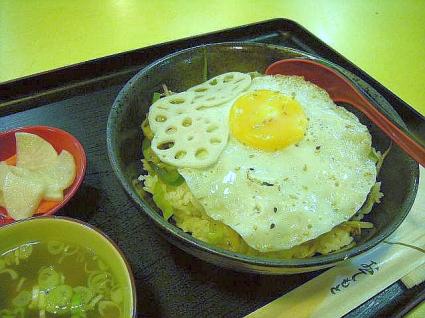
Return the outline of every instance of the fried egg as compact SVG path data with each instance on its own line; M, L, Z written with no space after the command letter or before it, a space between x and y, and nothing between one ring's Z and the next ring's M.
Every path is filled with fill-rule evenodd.
M290 76L264 76L248 79L246 74L233 72L231 78L226 74L183 92L184 102L176 104L170 103L183 95L176 94L151 106L149 117L149 122L154 132L152 148L163 161L176 166L193 194L210 217L231 227L252 247L261 252L277 251L293 247L329 231L337 225L350 219L362 205L376 180L376 169L374 161L369 157L371 149L371 136L366 127L360 123L356 116L343 108L336 106L325 91L300 77ZM214 86L216 99L208 100L210 86Z

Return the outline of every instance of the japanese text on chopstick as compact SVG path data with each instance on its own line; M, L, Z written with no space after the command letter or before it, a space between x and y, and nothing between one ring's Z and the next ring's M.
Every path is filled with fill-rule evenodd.
M350 286L350 284L351 284L357 281L361 276L366 275L373 275L379 270L379 266L378 265L375 261L371 260L370 263L365 263L360 265L357 272L355 273L350 277L346 277L341 280L338 284L330 288L330 293L334 295L335 294Z

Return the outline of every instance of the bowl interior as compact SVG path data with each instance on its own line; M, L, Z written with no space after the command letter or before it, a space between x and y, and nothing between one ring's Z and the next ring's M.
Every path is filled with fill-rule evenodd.
M133 199L167 235L171 233L173 239L214 254L246 263L268 266L311 266L336 262L360 253L375 245L395 230L407 214L414 200L416 192L418 173L418 165L394 144L382 167L378 180L382 182L382 190L385 196L380 204L375 206L366 219L374 223L375 229L363 232L355 248L325 256L319 256L303 260L270 260L243 256L212 247L195 239L161 218L155 205L149 196L140 199L131 182L139 176L142 171L140 160L143 156L141 150L142 134L140 126L148 111L154 92L162 91L161 85L166 84L171 91L179 92L204 81L204 70L207 62L207 74L208 78L230 71L250 72L255 71L263 73L269 65L281 59L300 57L322 60L296 50L263 44L222 43L188 49L167 57L152 64L141 71L129 81L119 94L111 111L108 123L108 150L112 165L117 175L127 192ZM371 87L349 72L339 69L366 94L387 111L397 123L401 120L389 104ZM372 135L374 147L383 153L390 145L390 139L363 115L347 105L343 105L358 116L361 122L367 125ZM328 61L322 61L332 67L339 68Z
M123 292L124 308L123 317L133 317L134 312L135 298L134 284L130 272L130 270L118 249L114 246L112 242L97 230L92 228L86 224L65 218L53 217L40 217L16 222L5 226L0 229L0 255L6 251L25 243L31 242L55 240L80 244L85 247L93 251L108 265L113 276L116 278L119 285L124 287ZM84 267L76 270L84 271Z
M67 150L73 155L76 166L76 176L71 186L64 191L64 199L43 215L50 215L54 213L66 203L74 195L81 183L84 177L86 166L86 158L84 150L79 141L73 136L67 132L57 128L42 126L29 126L15 129L0 133L0 161L6 160L16 154L16 145L15 132L25 132L37 135L49 142L59 154L63 150ZM6 210L0 207L0 214L6 214Z

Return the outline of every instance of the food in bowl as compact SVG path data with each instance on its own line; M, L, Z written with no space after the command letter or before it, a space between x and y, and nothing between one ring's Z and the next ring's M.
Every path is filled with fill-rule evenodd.
M66 150L62 150L59 155L51 144L41 137L35 134L24 132L15 132L16 144L16 154L4 161L0 162L0 208L4 208L9 216L16 220L26 218L38 213L44 213L64 199L64 192L74 181L76 174L76 167L75 160L72 154Z
M373 224L361 220L382 197L377 176L384 157L372 147L370 132L355 115L333 103L326 91L296 76L266 76L256 73L231 72L220 75L180 93L165 92L162 96L155 95L146 120L141 124L145 137L143 141L143 166L147 173L139 178L144 190L150 193L165 219L169 219L184 231L207 243L242 254L275 258L305 258L320 254L327 254L352 247L355 243L354 237L364 229L372 228Z
M70 317L120 317L122 298L122 290L109 270L105 262L97 256L94 251L74 243L67 243L63 241L48 240L36 242L29 242L15 247L7 251L0 251L0 275L2 283L0 287L0 317L56 317L66 315Z
M136 317L136 299L134 283L130 269L123 256L115 245L99 231L85 223L62 217L38 217L17 221L0 228L0 317L43 317L47 318L60 317L111 317L118 318Z

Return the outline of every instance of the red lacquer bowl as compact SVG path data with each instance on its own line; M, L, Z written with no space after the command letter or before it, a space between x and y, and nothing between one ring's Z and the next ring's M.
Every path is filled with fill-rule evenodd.
M76 176L71 186L64 190L64 199L61 201L42 201L35 215L49 215L53 214L67 203L76 192L83 180L86 168L86 157L84 149L78 140L73 136L67 132L57 128L45 126L28 126L10 130L4 132L0 132L0 161L6 161L10 164L15 163L16 145L15 132L25 132L37 135L49 142L59 154L62 150L66 150L72 154L75 160L76 166ZM7 211L3 208L0 208L0 226L15 221L7 215Z

